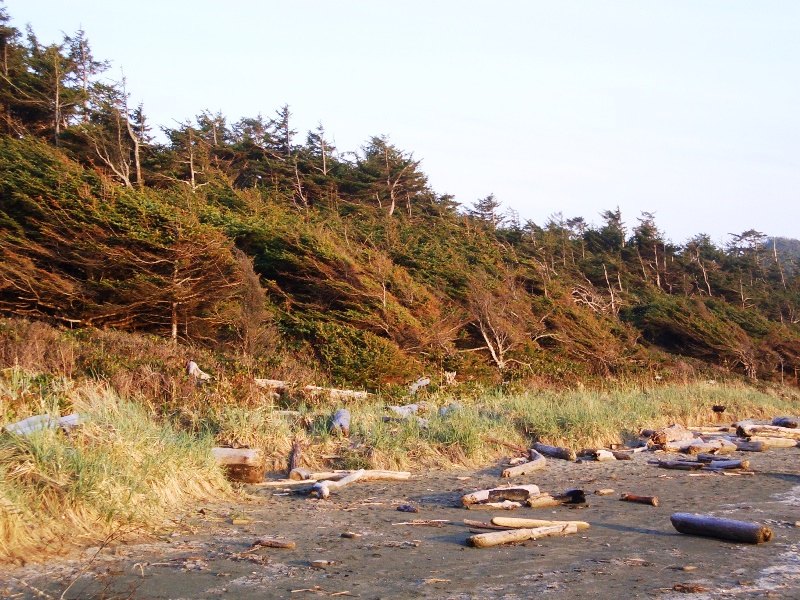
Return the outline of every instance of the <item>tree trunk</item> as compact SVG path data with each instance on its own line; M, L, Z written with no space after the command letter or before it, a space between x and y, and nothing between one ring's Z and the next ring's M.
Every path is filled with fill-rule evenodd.
M770 541L773 535L771 529L758 523L739 521L689 513L675 513L669 518L677 531L686 534L704 536L755 544Z

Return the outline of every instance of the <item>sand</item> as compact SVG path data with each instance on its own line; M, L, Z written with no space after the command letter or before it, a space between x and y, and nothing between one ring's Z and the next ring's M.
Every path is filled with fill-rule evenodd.
M543 491L559 493L576 487L587 491L588 502L583 506L507 511L468 511L459 505L463 493L510 483L501 477L502 463L479 471L462 470L415 473L411 482L357 483L334 492L328 500L317 500L286 489L249 486L250 501L197 507L158 539L87 549L77 556L6 570L0 577L0 597L179 599L349 597L368 599L389 598L615 598L710 598L800 598L800 448L736 454L750 460L753 474L729 475L666 470L646 463L654 455L643 452L633 460L604 463L549 460L545 470L512 482L538 484ZM591 528L572 536L545 539L486 549L467 548L465 541L472 534L463 519L487 521L495 515L590 522ZM773 529L775 539L759 546L678 534L668 520L674 512L693 512L762 523ZM252 548L254 541L265 538L295 541L295 549ZM619 501L622 492L659 497L658 507ZM437 526L399 524L416 520L445 520ZM418 514L398 511L402 504L419 508ZM613 488L614 494L599 497L592 491ZM348 531L359 536L342 537Z

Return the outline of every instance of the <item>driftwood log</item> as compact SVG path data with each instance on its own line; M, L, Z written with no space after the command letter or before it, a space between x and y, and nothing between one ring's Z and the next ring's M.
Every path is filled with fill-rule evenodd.
M543 493L529 498L526 503L530 508L545 508L559 506L567 501L562 497L555 497L548 493Z
M800 418L791 416L781 416L773 418L771 425L786 428L796 429L800 428Z
M296 389L309 396L314 397L326 397L331 400L363 400L368 398L369 393L365 391L343 390L344 389L327 388L310 385L299 387L292 383L285 381L259 378L255 378L254 383L260 387L269 389L276 392L283 393L291 389Z
M212 453L218 465L222 466L227 478L233 481L248 483L258 483L264 481L265 469L260 451L256 449L240 449L220 447L213 447Z
M535 519L518 518L508 517L495 517L491 520L493 525L509 528L533 528L549 526L556 526L575 525L578 530L585 530L590 528L590 523L579 521L558 521Z
M495 492L494 497L497 500L503 492L507 492L512 495L516 495L519 490L525 490L529 497L538 495L540 491L538 486L533 484L525 484L527 485L511 486L481 490L464 495L461 500L462 505L466 506L488 502L490 499L490 493Z
M492 523L486 522L467 519L464 519L463 522L467 526L480 529L497 530L508 530L513 528L509 527L499 526Z
M800 441L791 438L783 437L750 436L748 441L755 442L762 442L769 448L791 448L800 446Z
M467 505L466 508L470 510L513 510L522 507L522 503L516 501L504 500L497 502L484 502Z
M657 496L642 496L631 494L623 493L620 498L620 500L625 501L637 503L646 504L653 506L658 506L659 502Z
M34 432L54 428L60 428L68 433L75 427L79 425L86 417L77 413L73 413L59 418L55 418L45 414L32 416L15 423L7 425L3 429L8 432L19 435L29 435Z
M543 469L546 465L546 458L534 449L529 449L529 461L523 463L515 466L504 469L501 474L502 477L507 478L515 477L528 474Z
M746 460L717 460L706 463L704 470L710 470L714 471L730 469L748 469L750 463Z
M719 518L710 516L686 513L676 513L669 517L675 529L681 533L730 540L740 542L757 544L772 540L773 533L771 529L758 523Z
M330 489L337 489L360 479L364 473L363 468L350 474L338 480L329 480L319 481L314 484L312 488L312 492L317 494L317 498L324 499L330 497Z
M682 426L678 424L673 425L657 430L650 436L650 440L653 445L660 446L671 442L675 442L683 440L690 440L695 437L694 433L686 429Z
M302 468L298 468L293 470L290 474L290 480L304 481L340 480L356 471L351 470L341 470L321 472L315 472ZM411 472L401 471L373 470L363 470L363 474L359 479L363 481L404 481L410 479Z
M296 543L293 541L287 541L271 539L257 539L253 544L251 550L261 547L273 548L288 549L292 550L296 548Z
M331 426L331 433L334 433L338 431L345 437L349 437L351 417L349 410L345 409L338 409L334 415Z
M528 528L477 534L467 539L467 545L478 548L486 548L504 544L555 536L559 536L577 533L578 529L575 525L558 525L552 526L532 528Z
M540 443L533 444L533 449L545 456L555 458L571 461L577 461L577 454L574 450L567 448L547 445Z
M759 436L764 437L787 438L795 440L800 440L800 429L790 428L771 425L749 425L745 424L737 427L737 434L741 437L748 437Z
M660 468L678 470L698 470L703 468L704 463L692 461L672 460L649 460L647 463L656 465Z
M300 460L302 452L302 444L298 442L294 442L291 450L288 469L290 477L291 479L291 472L298 468L300 464Z
M734 441L738 451L753 452L762 452L768 450L769 446L765 442L757 441L746 441L738 439Z

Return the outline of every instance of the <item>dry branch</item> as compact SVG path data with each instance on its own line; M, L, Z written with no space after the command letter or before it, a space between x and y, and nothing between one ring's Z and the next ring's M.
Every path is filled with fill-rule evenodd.
M316 493L318 498L324 499L330 497L330 490L343 487L348 484L356 481L360 479L364 473L364 469L361 469L352 473L337 481L332 480L318 481L312 488L312 492Z
M639 496L637 495L624 493L621 496L620 500L625 501L637 503L646 504L653 506L658 506L659 502L657 496Z
M481 490L465 495L461 498L462 505L467 506L489 502L490 500L490 493L495 492L494 499L499 499L503 493L507 492L511 495L516 495L520 493L519 490L524 490L530 497L538 495L540 491L538 486L531 484L526 485L510 486Z

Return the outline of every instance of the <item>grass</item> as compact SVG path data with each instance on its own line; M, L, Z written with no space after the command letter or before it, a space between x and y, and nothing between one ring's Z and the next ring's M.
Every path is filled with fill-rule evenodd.
M784 388L757 388L733 382L715 386L703 382L600 390L462 391L463 396L435 392L419 398L424 425L415 419L395 420L384 405L397 402L377 396L347 405L352 415L350 438L330 433L330 423L338 404L317 401L295 407L300 413L287 415L276 412L271 399L248 393L237 393L237 380L220 379L200 389L178 410L161 411L150 402L133 394L123 398L107 384L89 379L79 380L9 368L0 372L0 426L35 414L48 413L54 416L75 411L85 416L85 423L68 434L49 429L27 436L0 433L0 562L47 556L75 545L90 545L132 531L153 530L194 502L232 493L210 455L211 445L243 446L262 449L268 471L285 472L292 445L299 442L303 446L302 465L312 468L378 468L412 470L484 466L512 452L494 439L527 447L534 441L579 448L607 446L633 435L642 427L658 427L677 422L686 425L728 422L747 417L769 417L800 412L797 394ZM712 405L725 404L724 420L711 410Z
M109 537L160 525L190 501L222 496L231 490L210 455L211 438L199 438L178 430L167 423L156 423L140 405L121 400L113 391L95 386L72 390L71 407L85 416L85 423L67 435L57 429L46 429L23 437L5 432L0 435L0 561L22 561L64 551L73 545L86 545ZM50 414L56 417L58 412L51 407Z

